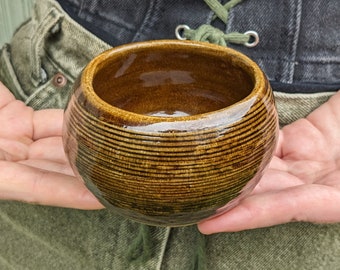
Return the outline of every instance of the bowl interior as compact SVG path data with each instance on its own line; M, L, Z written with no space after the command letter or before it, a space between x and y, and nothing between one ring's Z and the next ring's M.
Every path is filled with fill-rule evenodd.
M160 46L151 48L136 48L129 50L123 50L118 53L112 54L96 68L93 79L93 88L96 94L107 103L123 110L143 115L169 117L185 116L206 113L222 109L235 103L248 96L254 87L255 79L245 63L226 53L222 56L212 49L196 50L188 46L174 48L170 46Z

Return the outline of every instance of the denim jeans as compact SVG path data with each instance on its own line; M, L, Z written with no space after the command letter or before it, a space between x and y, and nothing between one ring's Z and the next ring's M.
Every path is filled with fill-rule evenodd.
M184 2L180 0L142 0L137 3L133 0L119 1L103 1L95 0L90 2L74 0L58 0L69 14L81 24L113 46L140 40L175 38L175 27L180 24L185 24L192 28L196 28L202 24L212 24L225 32L239 32L243 33L249 30L254 30L259 34L260 43L254 48L230 44L230 46L248 55L260 65L271 81L287 84L302 82L309 85L318 84L320 88L307 89L303 87L294 90L286 84L285 92L291 90L296 92L307 91L335 90L340 88L340 35L338 30L340 23L340 5L338 0L323 1L319 0L288 0L284 1L274 0L269 2L265 0L249 1L244 1L234 7L230 12L226 26L220 19L213 20L213 13L204 1L188 0Z
M340 262L340 224L326 225L317 225L306 223L294 223L236 233L222 233L210 236L201 236L195 226L176 228L166 228L146 226L121 217L108 210L92 211L85 211L2 201L0 205L0 269L7 269L152 269L265 269L338 269ZM72 85L80 72L90 59L110 46L74 21L54 0L38 0L32 19L23 24L14 36L11 42L2 48L0 56L0 79L17 97L36 109L49 108L63 108L67 102ZM277 103L282 124L286 124L296 119L304 116L327 100L333 92L292 94L276 92ZM286 65L279 63L274 71L290 69ZM204 250L205 264L201 264L197 258ZM145 260L139 260L145 252L150 256ZM237 20L238 16L232 15L230 22ZM148 238L140 238L146 230ZM289 75L279 75L285 77Z

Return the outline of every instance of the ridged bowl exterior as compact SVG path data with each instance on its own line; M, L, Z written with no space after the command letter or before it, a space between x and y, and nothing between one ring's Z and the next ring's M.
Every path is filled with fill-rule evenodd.
M91 89L91 75L98 64L110 56L113 52L106 52L91 63L84 71L76 84L65 113L64 128L64 139L65 151L76 174L107 208L113 209L123 215L143 223L165 226L180 226L194 223L227 210L235 205L239 199L249 194L260 178L264 169L272 158L277 139L278 123L273 94L267 80L255 63L231 49L219 48L240 57L244 57L256 71L256 85L251 94L231 106L215 111L186 117L153 117L134 114L105 104ZM175 41L155 41L151 46L182 46L183 42ZM184 42L185 46L206 47L216 49L213 45Z

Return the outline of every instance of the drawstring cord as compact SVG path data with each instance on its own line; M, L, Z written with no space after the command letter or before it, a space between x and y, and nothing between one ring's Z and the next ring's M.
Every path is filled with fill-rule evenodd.
M256 46L259 42L259 37L256 31L248 31L244 33L233 32L231 33L225 33L219 29L205 23L196 29L192 29L186 25L178 25L175 30L176 37L180 40L184 40L188 39L191 40L207 42L217 44L222 46L226 46L230 43L243 45L250 48ZM217 0L204 0L205 2L215 14L213 17L213 20L218 18L226 24L227 23L230 10L239 3L243 0L232 0L223 5Z
M222 31L210 25L205 24L195 29L191 29L186 25L178 25L176 29L176 35L177 39L181 40L185 40L187 39L191 40L207 42L212 43L223 46L227 46L229 42L230 43L243 45L247 47L253 47L257 45L259 41L258 34L254 31L248 31L244 33L233 32L226 34ZM250 42L250 39L254 40ZM181 35L180 33L184 33Z
M226 24L228 20L229 11L235 6L244 0L232 0L228 2L223 6L221 3L216 0L204 0L205 2L215 14L213 17L213 21L217 17L223 21Z

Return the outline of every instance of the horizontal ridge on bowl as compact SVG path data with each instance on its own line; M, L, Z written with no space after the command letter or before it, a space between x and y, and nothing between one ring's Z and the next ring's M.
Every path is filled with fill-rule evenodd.
M252 93L245 98L223 109L199 115L185 117L163 118L139 115L114 108L116 114L111 114L109 106L93 93L89 93L87 80L92 81L85 74L76 84L65 113L64 139L65 151L76 174L83 179L88 187L105 206L132 219L152 225L177 226L192 224L226 209L225 205L237 198L247 190L251 190L259 180L263 170L272 157L277 140L278 122L273 94L263 72L252 62L249 66L255 70L261 85L255 85ZM217 47L203 44L213 50Z

